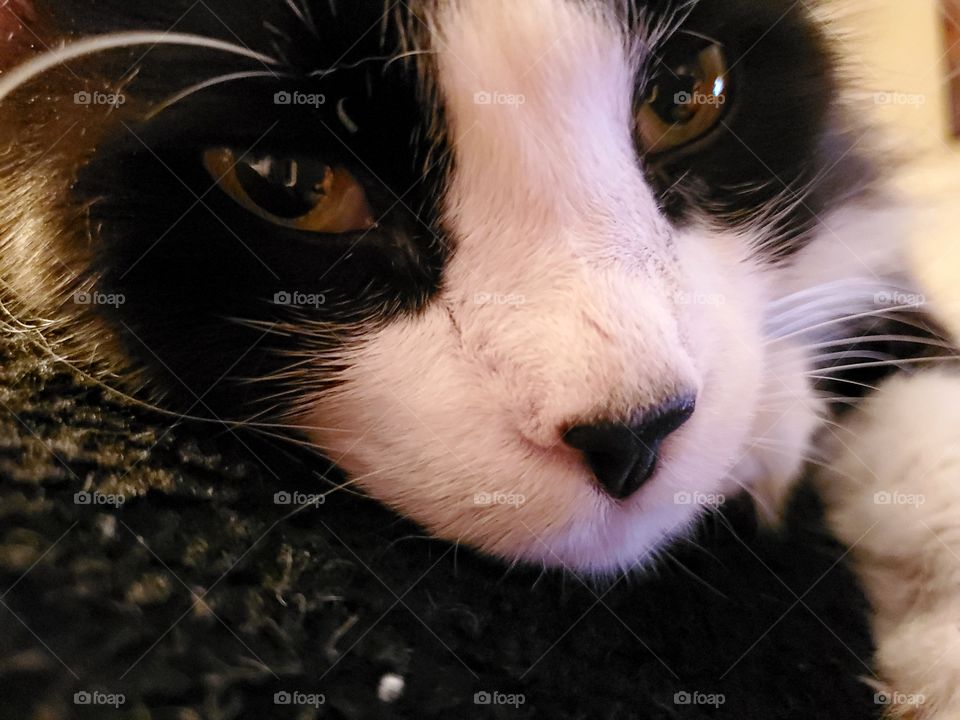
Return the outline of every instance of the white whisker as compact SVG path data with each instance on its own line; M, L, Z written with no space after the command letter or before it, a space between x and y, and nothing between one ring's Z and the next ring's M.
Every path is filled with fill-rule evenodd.
M906 311L918 311L917 305L900 305L848 315L817 323L807 327L778 336L772 337L765 344L770 345L788 340L824 328L865 318L890 316L894 313Z
M896 359L893 355L876 351L860 350L852 348L847 350L830 353L824 353L809 357L808 361L812 364L824 363L833 360L837 360L858 358L862 358L879 361L884 361ZM829 366L824 369L830 369L834 366Z
M18 88L51 69L73 60L111 50L146 45L190 46L235 55L270 65L278 65L279 61L271 57L229 42L191 34L148 31L116 33L82 39L43 54L13 69L0 80L0 101L5 99Z
M804 346L802 350L812 350L827 349L833 347L851 346L871 342L915 344L951 350L956 349L954 345L946 341L941 341L909 335L870 335L850 338L845 338Z
M217 85L244 79L269 77L273 78L290 77L286 74L279 74L269 71L250 71L246 72L239 72L215 77L191 86L166 99L145 115L147 120L152 119L167 109L196 93Z
M916 358L896 359L877 362L870 362L836 366L829 367L824 369L832 372L884 367L899 367L902 365L907 365L960 360L960 356L956 355L950 355L948 356L943 356ZM812 373L806 375L809 377L816 377ZM825 379L839 379L829 377Z
M864 388L876 392L883 391L880 387L866 383L827 375L817 374L808 374L807 377L811 379L834 382L851 385ZM822 370L818 372L823 372Z
M860 288L864 288L875 293L879 291L905 291L912 292L916 289L909 286L896 284L891 279L885 278L881 281L869 278L855 277L847 279L835 280L805 288L776 299L769 304L773 308L783 305L787 305L812 296L821 300L840 299L848 297L843 293L833 293L834 290L854 291Z

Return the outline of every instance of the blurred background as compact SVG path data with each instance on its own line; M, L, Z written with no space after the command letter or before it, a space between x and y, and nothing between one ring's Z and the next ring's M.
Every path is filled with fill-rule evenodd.
M960 174L960 142L952 139L954 110L951 102L950 63L960 58L960 16L960 0L858 0L850 3L842 25L855 35L853 52L860 55L859 66L854 67L871 85L877 96L878 114L885 120L913 134L916 141L936 159L950 159Z
M913 196L919 213L912 225L914 260L928 285L926 289L936 308L945 315L956 337L960 337L960 156L960 60L960 0L840 0L832 5L848 38L856 84L861 85L863 106L871 109L887 131L886 141L891 157L898 156L896 182L900 190Z

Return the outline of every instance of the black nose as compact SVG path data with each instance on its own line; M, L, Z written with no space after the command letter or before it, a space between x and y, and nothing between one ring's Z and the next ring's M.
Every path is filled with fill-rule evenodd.
M653 474L656 468L661 443L672 433L681 427L693 414L695 407L695 398L685 397L644 412L637 421L588 424L572 427L564 436L564 442L582 452L588 464L605 492L615 499L624 499L635 493Z

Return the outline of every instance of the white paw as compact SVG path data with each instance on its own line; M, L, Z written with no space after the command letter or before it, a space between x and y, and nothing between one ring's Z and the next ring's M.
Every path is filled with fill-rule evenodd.
M819 485L827 507L827 521L837 537L850 547L855 568L873 607L872 621L877 648L876 669L890 697L888 717L918 720L960 720L960 375L942 370L895 378L883 385L830 441L836 460L819 476Z

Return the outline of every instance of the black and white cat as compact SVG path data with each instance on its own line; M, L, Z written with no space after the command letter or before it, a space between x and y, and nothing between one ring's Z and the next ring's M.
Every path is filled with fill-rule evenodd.
M10 143L0 159L0 250L8 322L39 328L55 353L172 411L306 441L344 470L353 485L420 523L431 533L503 558L603 574L639 567L722 498L746 488L773 517L808 459L820 459L812 440L832 425L830 406L878 377L903 353L953 354L925 328L898 249L906 214L883 189L869 131L843 98L835 49L815 10L791 0L210 0L38 0L30 26L36 49L0 78L0 130ZM892 663L885 666L896 688L931 692L927 710L960 706L954 683L930 688ZM866 485L843 483L864 473L854 465L836 477L830 492L850 499ZM912 401L908 383L878 402L883 416ZM836 507L861 519L838 522L843 539L869 515L852 500ZM960 397L957 381L937 374L939 397ZM870 461L886 463L896 450L881 441ZM960 447L954 425L945 441Z

